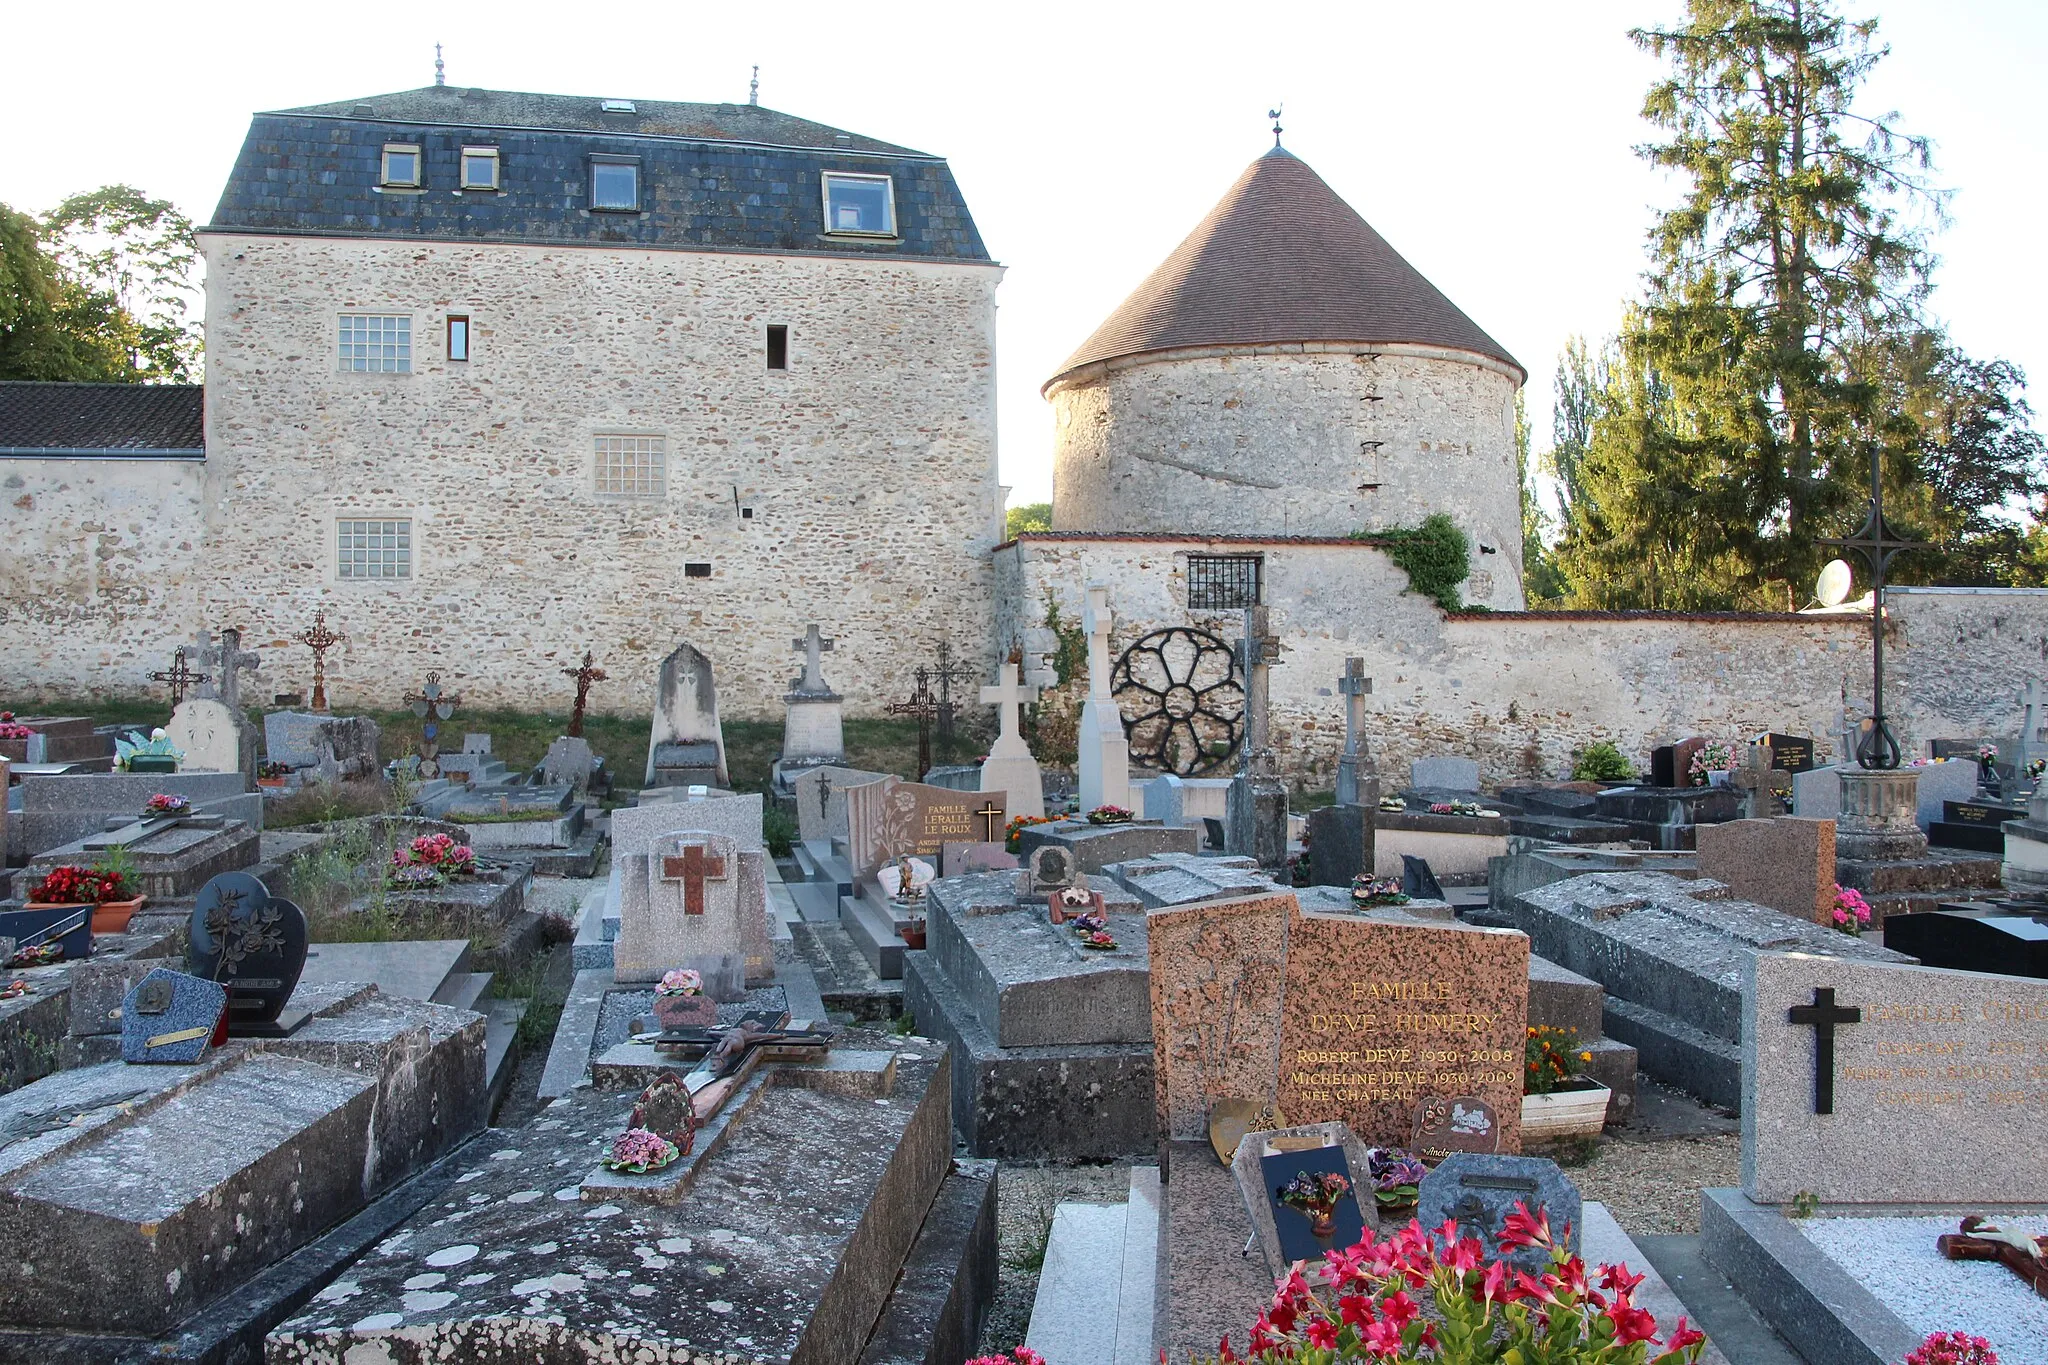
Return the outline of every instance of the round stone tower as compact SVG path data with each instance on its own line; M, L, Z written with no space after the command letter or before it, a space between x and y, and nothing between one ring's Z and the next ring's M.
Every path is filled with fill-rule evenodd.
M1514 395L1527 375L1518 362L1416 271L1307 165L1278 146L1253 163L1212 211L1043 387L1056 412L1053 521L1055 531L1331 536L1415 524L1434 511L1449 513L1473 542L1466 600L1502 609L1521 609L1519 496L1514 441Z

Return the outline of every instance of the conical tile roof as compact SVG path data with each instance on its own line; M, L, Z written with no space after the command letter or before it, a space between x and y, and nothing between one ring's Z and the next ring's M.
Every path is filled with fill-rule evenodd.
M1302 161L1278 146L1252 163L1204 220L1061 367L1056 379L1091 363L1160 350L1223 345L1265 345L1306 342L1411 343L1475 352L1501 361L1527 376L1519 363L1416 270Z

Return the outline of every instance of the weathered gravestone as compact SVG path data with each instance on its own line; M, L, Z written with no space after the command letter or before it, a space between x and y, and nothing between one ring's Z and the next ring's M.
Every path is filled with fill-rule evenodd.
M681 643L660 666L645 780L646 785L702 785L723 787L728 785L726 757L712 665L705 655L687 643Z
M242 732L245 722L222 701L197 697L181 703L165 726L166 737L183 756L180 761L180 770L200 772L238 772L243 768Z
M992 842L1001 838L1007 819L1001 793L967 792L909 782L891 776L847 791L849 858L856 876L869 877L883 864L903 856L921 856L936 863L947 842Z
M775 771L777 790L786 791L790 782L805 768L844 763L843 698L828 685L822 674L822 653L833 650L834 640L824 637L815 623L807 628L805 637L791 641L792 647L805 653L805 666L785 697L785 731L782 752Z
M552 741L542 761L542 777L547 783L566 785L579 792L589 786L593 770L593 754L588 741L580 737L562 736Z
M794 786L800 839L806 842L848 837L847 794L851 789L882 780L887 774L836 766L808 769L795 779Z
M1244 610L1244 633L1236 648L1245 686L1244 731L1238 772L1229 785L1225 823L1225 848L1231 853L1255 858L1264 868L1277 871L1286 865L1288 837L1288 793L1285 781L1279 777L1276 758L1270 742L1269 692L1271 668L1281 660L1282 648L1279 639L1271 632L1267 607L1259 606Z
M1440 790L1476 793L1480 790L1480 775L1478 762L1467 758L1443 756L1411 760L1410 787L1420 790Z
M763 798L757 794L654 804L614 812L612 826L614 875L621 923L614 949L614 976L619 983L657 981L669 970L686 967L704 974L707 992L722 1000L740 999L748 983L768 981L775 974L768 938L766 877L767 857L761 834Z

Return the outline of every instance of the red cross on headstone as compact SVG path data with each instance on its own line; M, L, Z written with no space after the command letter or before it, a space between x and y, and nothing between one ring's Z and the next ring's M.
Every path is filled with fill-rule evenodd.
M688 844L683 847L679 856L671 855L663 858L661 876L664 881L682 881L684 888L684 907L686 915L703 915L705 911L705 884L707 880L723 880L726 875L726 859L713 855L705 844Z

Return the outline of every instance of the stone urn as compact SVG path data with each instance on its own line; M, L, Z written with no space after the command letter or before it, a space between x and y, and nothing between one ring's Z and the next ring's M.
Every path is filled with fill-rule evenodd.
M1840 769L1841 802L1836 824L1836 850L1839 857L1859 860L1900 861L1926 857L1928 841L1916 822L1918 772L1913 768L1885 769Z

